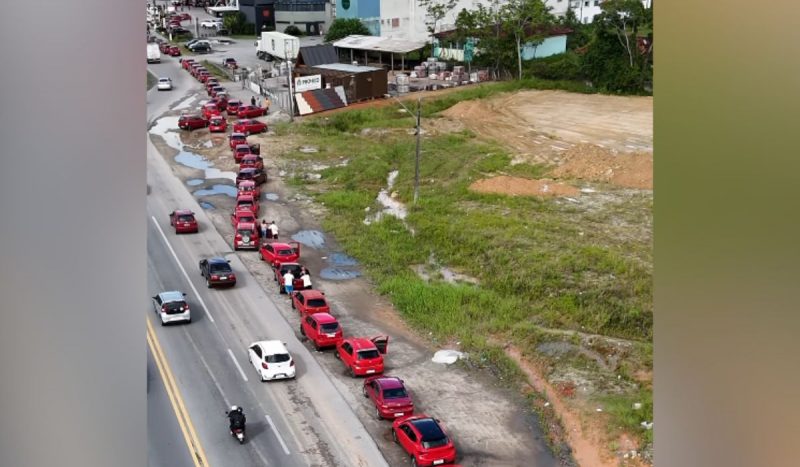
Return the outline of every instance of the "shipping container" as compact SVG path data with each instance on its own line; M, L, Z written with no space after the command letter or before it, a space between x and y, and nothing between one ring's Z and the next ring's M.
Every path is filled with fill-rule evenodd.
M296 68L293 75L298 76L321 75L323 87L332 87L340 86L344 88L348 103L356 102L369 99L384 97L388 92L388 74L386 70L381 68L340 64L326 64L313 67Z

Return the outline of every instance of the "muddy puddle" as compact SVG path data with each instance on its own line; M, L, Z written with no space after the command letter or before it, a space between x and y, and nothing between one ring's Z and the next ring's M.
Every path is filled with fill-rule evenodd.
M314 230L303 230L298 232L292 236L292 240L296 241L304 245L315 249L319 249L325 245L325 240L324 235L322 232Z
M222 195L226 195L230 197L236 198L237 194L237 188L233 186L227 185L216 184L208 188L194 191L193 194L196 196L205 196Z

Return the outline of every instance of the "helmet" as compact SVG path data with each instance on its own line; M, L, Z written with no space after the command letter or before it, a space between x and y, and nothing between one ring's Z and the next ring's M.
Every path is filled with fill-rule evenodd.
M242 407L238 407L237 410L239 413L243 413L243 409Z
M236 411L241 409L235 405L234 405L232 406L231 406L230 410L231 412Z

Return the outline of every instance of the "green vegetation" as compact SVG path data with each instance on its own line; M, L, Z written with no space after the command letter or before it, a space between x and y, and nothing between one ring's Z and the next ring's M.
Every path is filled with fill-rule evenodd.
M207 60L202 60L201 63L209 72L212 75L216 77L221 80L230 80L229 75L225 73L225 72L220 66L213 63Z
M351 35L372 35L368 28L357 18L337 18L332 23L328 31L325 36L325 41L330 42L338 40Z
M609 430L613 433L618 433L621 429L629 433L639 434L642 439L647 443L653 443L653 430L642 426L642 422L653 423L653 395L651 390L640 390L633 394L619 395L610 395L599 398L598 402L601 403L604 409L611 417L609 425ZM633 408L635 403L642 404L640 409Z
M521 381L521 371L496 343L511 342L526 355L536 355L536 345L551 338L542 328L557 328L625 338L641 342L637 364L651 359L653 319L652 294L652 249L649 235L640 238L606 227L617 221L634 226L646 225L652 209L652 197L620 195L596 211L559 200L475 193L468 188L472 182L500 174L533 178L542 176L549 168L533 164L511 165L511 157L501 146L479 140L467 131L423 137L419 205L412 207L414 167L414 138L405 131L413 127L413 119L396 104L337 113L327 117L311 118L299 125L276 127L280 134L294 134L320 149L318 153L290 152L291 160L330 162L320 181L312 185L298 178L291 180L291 186L305 186L329 210L322 226L334 235L348 253L359 260L380 293L388 297L409 324L440 342L461 341L461 348L471 351L471 364L480 363L508 382ZM577 83L527 79L468 87L424 102L423 122L460 101L529 88L593 91ZM392 191L410 209L405 222L390 216L366 226L364 216L380 208L375 199L391 170L400 171ZM446 283L435 274L439 264L477 279L480 285ZM413 267L426 267L434 271L431 282L420 277ZM628 417L621 404L609 412L615 417ZM379 139L363 129L386 129ZM634 369L625 368L624 379L631 380ZM652 415L652 409L645 407L640 413ZM348 159L348 165L337 164L343 157Z
M223 27L228 30L230 34L239 35L250 35L251 37L255 35L255 24L247 22L246 16L243 12L240 11L236 12L228 12L223 15Z
M296 25L292 24L292 25L287 26L284 31L285 34L291 35L296 37L300 37L304 35L303 33Z
M158 80L157 77L150 72L148 70L147 75L147 88L148 90L155 86Z

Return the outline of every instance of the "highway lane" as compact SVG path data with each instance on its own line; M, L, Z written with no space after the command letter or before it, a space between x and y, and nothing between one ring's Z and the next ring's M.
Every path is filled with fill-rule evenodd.
M164 349L210 465L318 465L381 466L386 464L376 445L336 388L308 350L299 342L295 333L225 241L213 228L211 222L148 139L147 147L148 177L151 193L148 197L148 253L150 269L149 286L152 293L167 289L179 289L188 293L193 309L194 322L186 326L156 327L155 332ZM261 383L247 360L246 348L250 342L267 338L285 341L296 362L298 374L296 381ZM179 69L176 62L150 66L157 74L169 74L177 87L173 92L149 93L148 121L185 96L186 90L201 88L188 74ZM198 258L219 254L230 258L240 280L236 288L229 290L207 290L197 269ZM247 410L250 442L239 447L227 432L223 412L230 403L243 405ZM167 213L179 206L194 209L201 224L201 234L176 236L169 229ZM147 317L156 323L156 315L151 311Z

